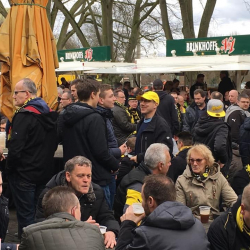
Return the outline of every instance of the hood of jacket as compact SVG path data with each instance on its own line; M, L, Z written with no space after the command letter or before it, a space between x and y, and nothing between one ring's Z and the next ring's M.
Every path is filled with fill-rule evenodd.
M201 182L205 182L210 179L213 180L214 180L218 179L220 172L220 168L219 164L215 162L210 169L210 171L208 177L204 180ZM183 176L187 178L188 179L192 178L192 179L194 178L190 169L190 167L191 166L187 165L185 171L183 172Z
M230 105L226 111L225 122L227 122L228 118L234 111L238 110L244 112L243 109L242 109L236 104L232 104L234 105Z
M50 111L50 109L46 103L42 98L38 97L33 99L32 99L29 101L28 102L23 108L30 106L34 107L37 110L41 113L49 113Z
M164 91L155 91L158 95L161 101L166 95L168 95L168 93Z
M144 221L142 225L166 229L173 230L186 230L192 227L195 223L195 218L192 213L191 209L184 205L178 202L176 202L166 201L157 207Z
M107 109L98 105L96 109L100 114L106 118L110 119L114 117L113 114L113 113L111 109Z
M63 114L63 122L66 126L70 127L74 125L76 123L83 118L95 113L100 114L100 113L86 103L76 102L78 103L73 103L67 106L64 111Z
M224 124L224 121L215 117L207 116L209 115L204 115L203 117L202 115L195 126L195 133L200 137L205 137L210 134L218 126Z
M47 187L51 189L54 187L59 186L68 186L68 183L65 176L65 170L64 170L60 172L52 177L52 179L46 184L46 188ZM87 194L83 194L83 195L79 197L78 197L80 201L82 197L86 197L87 201L89 202L93 202L97 199L96 198L93 187L92 183L91 182L89 190Z
M56 123L57 123L58 113L51 110L50 109L43 99L39 98L35 98L31 100L16 113L22 113L29 112L35 115L36 118L44 128L47 131L54 129L55 129ZM28 108L31 107L35 109L37 111L32 111L32 110Z

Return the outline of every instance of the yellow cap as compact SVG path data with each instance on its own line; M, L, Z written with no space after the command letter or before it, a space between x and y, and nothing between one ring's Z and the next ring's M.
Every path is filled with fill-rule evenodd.
M141 100L144 99L148 100L152 100L158 104L160 103L160 100L158 94L152 91L148 91L146 92L142 95L141 96L137 96L137 100Z

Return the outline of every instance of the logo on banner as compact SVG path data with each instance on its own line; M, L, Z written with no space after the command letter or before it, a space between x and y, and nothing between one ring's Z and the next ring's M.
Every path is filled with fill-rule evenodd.
M222 52L230 54L234 52L235 50L234 46L235 46L236 39L232 37L227 38L223 39L221 43L223 45L220 48L220 49Z
M93 58L93 51L90 47L90 49L87 49L85 52L85 57L84 57L87 61L91 61Z

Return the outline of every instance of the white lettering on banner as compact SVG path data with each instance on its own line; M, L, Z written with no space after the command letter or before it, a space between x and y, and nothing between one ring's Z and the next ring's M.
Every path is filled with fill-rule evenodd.
M187 42L186 45L186 50L187 52L191 52L195 49L197 52L200 51L215 51L215 50L217 47L217 41L203 41L201 42ZM233 52L234 52L235 48L236 38L230 37L229 38L225 38L225 39L221 41L222 46L220 47L219 47L222 52L230 54Z
M81 58L80 59L84 58L83 57L83 52L67 52L69 53L65 53L65 59L67 60L76 58L75 59Z

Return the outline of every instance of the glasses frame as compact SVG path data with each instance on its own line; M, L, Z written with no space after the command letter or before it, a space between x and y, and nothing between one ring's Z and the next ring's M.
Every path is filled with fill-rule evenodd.
M200 164L204 159L205 158L199 159L200 158L196 159L190 158L189 161L192 165L193 164L196 162L198 164Z

